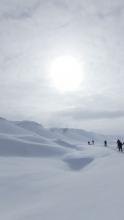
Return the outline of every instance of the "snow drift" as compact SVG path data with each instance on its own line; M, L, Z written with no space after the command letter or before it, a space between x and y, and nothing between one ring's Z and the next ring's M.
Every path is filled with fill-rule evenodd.
M73 220L77 219L80 220L85 219L90 220L94 220L98 219L103 220L123 220L124 213L123 208L123 192L124 180L123 175L124 158L123 153L118 153L116 142L117 138L120 138L123 142L123 137L115 136L109 136L97 134L79 129L71 129L65 130L62 128L55 128L47 129L35 122L25 121L19 122L8 121L1 118L0 121L0 201L0 219L9 220L42 220L40 219L47 220ZM106 138L108 142L108 147L104 147L103 142ZM88 145L87 142L94 140L96 145Z

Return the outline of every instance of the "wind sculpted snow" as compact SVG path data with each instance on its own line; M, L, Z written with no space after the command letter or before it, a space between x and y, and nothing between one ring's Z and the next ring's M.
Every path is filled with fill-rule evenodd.
M47 129L35 122L26 121L22 122L12 122L1 119L0 122L0 202L0 219L9 220L42 220L40 219L47 220L73 220L77 219L80 220L85 219L90 220L94 220L98 219L103 220L123 220L124 213L123 204L123 192L124 180L123 176L124 154L117 151L116 140L117 136L105 136L84 131L85 130L71 129L64 133L62 128ZM92 141L92 137L94 140L96 145L88 145L86 141ZM104 139L108 140L108 146L107 148L103 146L103 141ZM123 141L123 137L120 137Z

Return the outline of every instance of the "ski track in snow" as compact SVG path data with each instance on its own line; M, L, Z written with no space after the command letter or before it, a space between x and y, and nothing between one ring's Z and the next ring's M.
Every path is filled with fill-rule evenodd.
M123 208L123 191L124 179L122 173L122 169L124 165L124 155L120 152L119 154L116 146L117 136L110 136L100 135L78 129L70 129L66 132L59 128L46 129L41 125L35 122L26 121L18 122L13 122L5 120L1 118L0 121L0 193L0 219L5 220L35 220L33 219L42 220L76 220L74 219L83 220L81 219L94 220L98 219L105 220L123 220L124 213ZM95 145L87 145L87 141L95 140ZM108 147L103 147L103 141L108 139ZM123 141L124 137L118 137Z

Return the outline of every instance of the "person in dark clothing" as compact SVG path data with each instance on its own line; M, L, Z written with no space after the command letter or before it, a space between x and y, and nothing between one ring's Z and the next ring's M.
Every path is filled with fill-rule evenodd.
M94 140L92 140L92 144L94 145Z
M117 146L120 152L121 151L122 153L122 145L123 145L119 139L118 138L117 145L119 146Z
M117 141L117 144L121 143L120 142L119 138Z
M104 146L108 147L107 146L107 141L105 139L104 144Z
M117 143L117 148L119 148L119 144L120 140L118 138Z

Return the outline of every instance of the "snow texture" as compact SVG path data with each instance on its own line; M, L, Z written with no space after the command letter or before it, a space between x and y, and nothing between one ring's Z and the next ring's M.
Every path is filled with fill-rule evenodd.
M98 220L124 220L124 211L123 204L124 194L123 190L124 184L123 170L124 164L124 154L118 151L116 142L119 137L123 143L124 137L120 136L107 136L84 131L84 130L70 128L65 132L63 128L55 128L47 129L38 123L29 121L15 122L0 118L0 203L0 219L3 220L57 220ZM88 145L87 142L92 140L96 141L94 145ZM104 147L104 142L105 138L108 142L108 147Z

